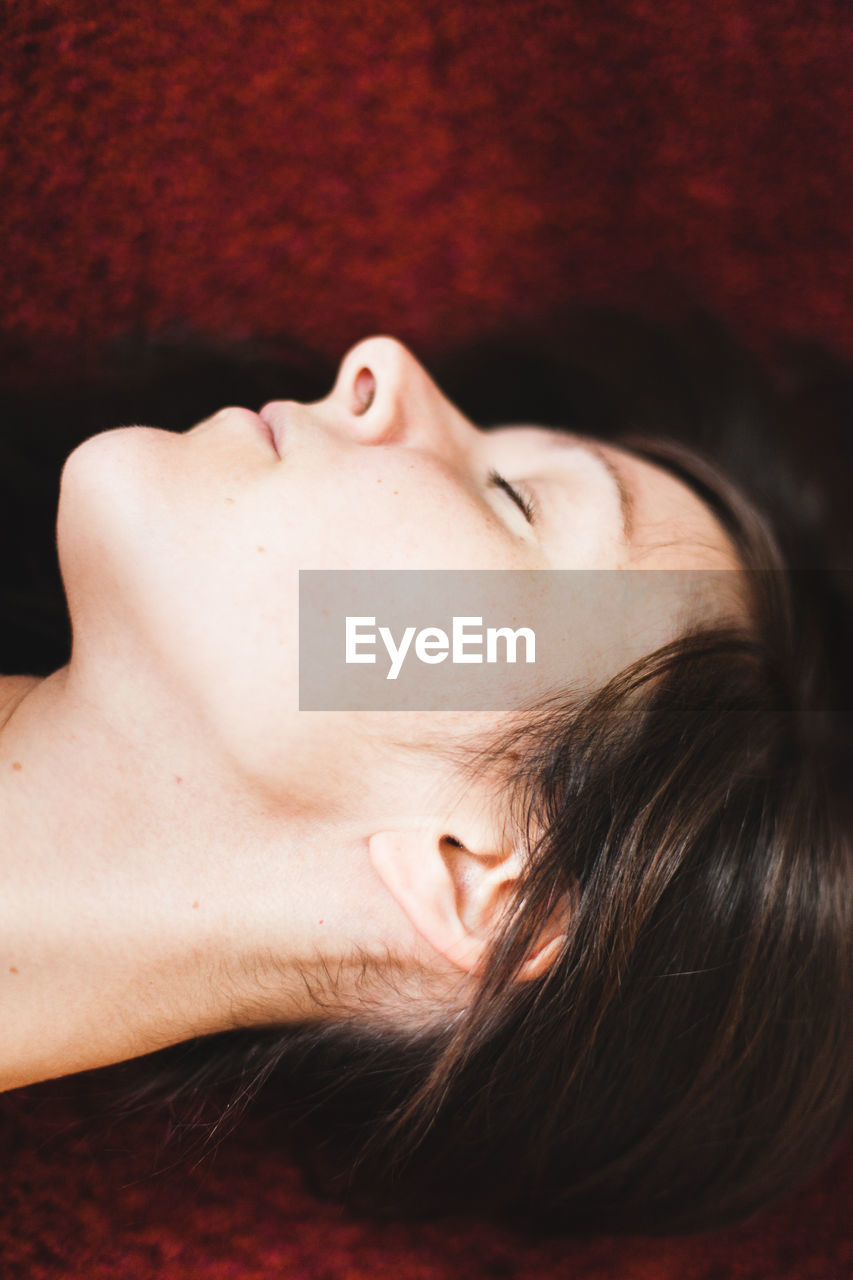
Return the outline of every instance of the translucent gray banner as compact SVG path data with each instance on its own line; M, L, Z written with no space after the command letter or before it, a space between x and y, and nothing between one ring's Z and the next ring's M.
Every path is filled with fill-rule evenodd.
M299 686L301 710L512 710L553 692L583 691L599 685L632 662L678 636L693 623L744 619L744 574L724 570L430 571L299 571Z

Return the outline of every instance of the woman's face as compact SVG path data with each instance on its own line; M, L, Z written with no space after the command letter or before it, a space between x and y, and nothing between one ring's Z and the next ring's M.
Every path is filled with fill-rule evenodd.
M57 537L74 635L73 661L163 682L240 767L272 786L292 739L298 679L298 570L303 569L737 569L737 556L717 520L695 494L672 475L615 447L528 424L480 430L450 403L411 353L391 337L374 337L355 345L343 359L332 392L317 403L272 402L258 415L246 408L227 408L181 435L147 426L118 427L87 440L68 458L62 477ZM318 744L335 723L319 719L311 730Z

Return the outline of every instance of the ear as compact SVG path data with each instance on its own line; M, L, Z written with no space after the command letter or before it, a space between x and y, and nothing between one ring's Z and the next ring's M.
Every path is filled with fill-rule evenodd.
M462 970L481 975L486 953L509 904L520 869L520 857L516 852L502 853L484 848L473 852L454 836L426 826L415 829L377 832L369 838L368 845L372 865L415 929L439 954ZM517 975L523 981L544 975L565 943L566 907L554 910Z

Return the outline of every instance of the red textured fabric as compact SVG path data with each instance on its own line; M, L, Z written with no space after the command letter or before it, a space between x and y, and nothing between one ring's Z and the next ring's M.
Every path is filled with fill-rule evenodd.
M145 0L12 0L5 35L0 107L3 170L0 332L42 343L57 335L89 343L109 334L186 325L233 337L293 333L333 357L370 332L390 331L426 354L566 299L642 303L675 289L706 304L747 336L770 328L812 335L853 354L853 285L850 248L853 183L853 29L844 0L705 0L635 0L590 4L534 0L370 0L187 0L153 6Z
M692 1238L591 1237L527 1243L489 1225L459 1221L411 1225L370 1223L353 1218L334 1205L313 1200L270 1138L262 1116L248 1121L222 1145L216 1157L193 1169L185 1164L153 1173L165 1127L164 1117L124 1123L95 1138L86 1117L98 1100L92 1075L57 1085L43 1085L0 1098L0 1155L4 1175L0 1211L0 1274L6 1280L144 1280L279 1280L570 1280L849 1280L853 1273L853 1235L850 1225L853 1141L793 1198L736 1229Z
M1 75L0 338L37 352L58 341L83 350L114 334L190 329L233 338L287 334L334 358L369 332L393 332L425 357L520 319L535 320L568 299L648 307L678 296L705 304L752 343L773 332L811 336L852 357L853 35L847 5L820 0L628 0L597 3L496 0L189 0L155 5L141 0L10 0ZM213 1164L150 1176L163 1120L125 1124L108 1141L73 1122L91 1102L84 1082L40 1087L0 1098L0 1272L5 1277L231 1279L274 1276L433 1280L454 1276L538 1280L848 1280L853 1274L853 1146L785 1205L738 1230L696 1240L600 1239L529 1246L476 1224L409 1227L361 1224L310 1198L257 1121L230 1138Z

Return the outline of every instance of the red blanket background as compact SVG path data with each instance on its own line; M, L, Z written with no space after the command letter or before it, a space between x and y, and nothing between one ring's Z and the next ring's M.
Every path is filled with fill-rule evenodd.
M287 334L332 358L372 331L397 334L423 359L500 327L540 320L566 300L664 310L685 300L711 308L759 351L784 334L811 338L853 358L853 92L853 25L846 4L817 0L607 0L594 4L548 0L302 0L161 0L11 0L5 21L0 89L0 289L0 347L22 364L93 348L112 335L190 330L233 338ZM169 1277L205 1280L274 1276L437 1280L452 1276L514 1280L848 1280L853 1274L853 1149L849 1145L794 1198L738 1230L695 1240L596 1239L529 1246L476 1224L406 1227L361 1224L310 1198L255 1120L230 1138L212 1164L150 1176L163 1119L126 1123L109 1140L73 1123L92 1104L90 1079L11 1093L1 1100L0 1272L9 1277Z

